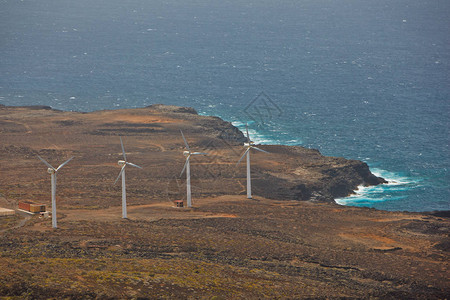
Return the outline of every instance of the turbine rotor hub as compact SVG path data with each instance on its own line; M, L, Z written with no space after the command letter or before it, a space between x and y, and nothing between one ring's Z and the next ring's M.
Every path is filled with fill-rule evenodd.
M186 157L190 155L190 151L183 151L183 155Z
M118 163L119 166L123 166L127 163L123 160L119 160Z
M54 174L55 172L55 170L51 168L48 168L47 171L49 174Z

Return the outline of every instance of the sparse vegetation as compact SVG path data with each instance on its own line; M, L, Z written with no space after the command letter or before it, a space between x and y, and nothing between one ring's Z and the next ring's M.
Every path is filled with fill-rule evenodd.
M214 201L198 203L195 214L232 212L236 217L199 218L189 219L190 213L183 219L176 219L168 210L166 218L153 221L135 219L110 221L81 220L71 221L66 216L60 219L60 229L52 230L49 220L34 219L23 227L8 231L0 237L0 295L35 298L45 298L49 295L58 298L213 298L219 299L240 298L273 298L344 297L388 297L400 292L405 296L441 298L449 291L444 277L447 271L448 252L433 247L433 241L442 240L449 222L435 218L427 219L433 226L426 226L428 236L416 232L423 229L418 215L413 220L407 214L389 213L370 210L311 205L279 202L261 199L257 204L252 201L236 201L226 202ZM397 251L383 252L373 250L393 243L401 247ZM430 228L437 228L431 234Z
M114 298L191 299L240 299L345 298L411 298L444 299L450 294L448 276L450 222L448 218L410 213L383 212L370 209L343 207L330 203L333 193L344 194L362 182L379 182L362 162L321 156L318 151L299 147L267 146L271 156L252 156L255 200L246 200L245 195L245 168L235 168L245 138L234 126L217 118L198 116L195 111L165 106L154 106L144 109L93 112L86 114L35 109L1 107L0 117L9 120L0 134L0 174L6 174L0 182L1 201L11 206L18 200L31 200L50 205L50 182L44 166L36 157L36 153L58 164L75 155L74 160L63 169L64 176L58 177L58 229L53 231L50 218L12 216L0 218L0 297L16 299L110 299ZM178 177L185 160L179 151L184 147L179 132L180 127L189 134L191 147L214 155L199 158L192 166L194 209L174 209L171 200L184 198L185 186ZM118 135L122 133L124 124L127 130L127 152L144 167L136 177L132 170L127 178L128 220L121 219L120 185L112 185L119 171L116 161L122 157ZM101 128L108 130L99 135L90 133Z

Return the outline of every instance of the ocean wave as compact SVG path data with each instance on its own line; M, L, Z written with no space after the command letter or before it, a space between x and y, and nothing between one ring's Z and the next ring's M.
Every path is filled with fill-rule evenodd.
M245 125L248 124L249 128L248 128L251 140L257 144L285 145L291 146L295 146L302 145L303 141L298 138L293 138L287 133L281 131L281 128L271 127L268 130L271 134L264 134L257 130L252 127L253 121L249 121L248 123L240 121L234 121L231 123L245 134ZM275 135L278 138L274 138Z
M389 195L385 195L381 197L374 197L373 195L367 196L366 197L362 195L354 195L356 196L352 196L344 198L335 199L335 202L340 205L349 206L363 206L370 207L379 202L392 201L401 200L407 198L407 196L406 195L398 196Z
M357 190L354 191L354 194L347 197L334 199L337 204L349 206L372 206L378 202L393 201L404 199L408 197L406 193L410 190L418 187L421 180L409 177L402 174L389 171L377 168L370 169L374 175L384 178L388 183L375 186L358 186Z
M410 177L402 173L389 171L373 166L377 162L373 162L370 158L362 159L369 164L372 174L385 179L388 183L375 186L359 186L352 196L335 199L337 204L349 206L362 206L371 207L383 202L390 201L399 201L408 197L411 189L415 189L421 185L420 179ZM259 130L252 121L247 122L251 140L258 144L273 144L294 146L303 144L301 139L284 134L279 128L272 127L267 130L271 133L267 135ZM245 133L246 122L240 121L234 121L231 123Z
M371 172L376 176L384 178L388 183L381 186L387 186L391 189L397 189L397 190L414 188L420 186L423 179L409 176L407 176L401 173L397 173L377 168L371 168Z
M246 129L245 127L247 123L248 125L248 129L250 137L251 140L256 144L280 144L279 141L272 139L266 135L262 134L256 130L251 127L252 122L245 123L245 122L238 121L234 121L233 120L232 125L236 127L240 130L246 135Z
M293 140L288 140L283 143L284 144L290 146L297 146L302 144L302 141L299 139L291 139Z

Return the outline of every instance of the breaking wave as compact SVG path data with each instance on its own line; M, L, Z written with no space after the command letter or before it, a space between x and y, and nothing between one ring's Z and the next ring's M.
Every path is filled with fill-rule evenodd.
M388 183L375 186L359 186L353 195L346 197L334 199L337 204L351 206L363 206L370 207L379 202L402 200L407 197L404 192L411 189L418 188L420 180L414 179L401 174L375 168L371 169L371 170L374 175L384 178Z

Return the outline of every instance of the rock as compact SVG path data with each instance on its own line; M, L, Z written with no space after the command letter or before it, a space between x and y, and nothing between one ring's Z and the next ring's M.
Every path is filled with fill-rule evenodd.
M170 195L181 200L185 189L168 190L172 179L178 175L183 165L183 156L184 144L179 133L182 128L192 150L209 153L206 157L195 157L192 162L193 186L197 197L245 193L246 177L245 162L236 167L237 161L244 151L243 146L246 138L241 131L230 123L217 117L198 115L196 111L192 108L155 104L145 108L137 109L107 110L88 113L66 112L57 112L46 106L12 107L3 108L0 115L0 124L5 124L0 131L0 135L7 135L9 142L0 149L0 157L4 157L6 164L20 162L16 159L32 159L29 153L36 153L62 160L70 156L78 156L71 165L75 176L81 172L73 183L75 190L86 185L86 179L82 169L82 164L102 166L92 173L90 182L97 182L96 178L107 178L111 170L105 167L113 160L119 159L118 136L124 136L126 147L133 157L138 157L145 170L139 180L142 203L149 197L161 198L157 195ZM367 186L385 183L386 181L373 175L364 162L342 158L323 156L317 149L309 149L298 146L268 145L259 145L270 154L252 151L252 191L254 195L274 199L286 200L321 201L332 202L334 198L348 196L361 185ZM49 149L29 137L31 133L39 141L50 133L53 146ZM102 185L94 184L101 192L107 195L112 192ZM107 197L103 197L95 205L104 206L110 205ZM108 153L114 149L114 156L108 157L104 152ZM14 170L21 170L20 166L9 166ZM7 158L15 153L13 162ZM13 173L8 180L15 181ZM94 149L88 145L95 143ZM75 165L77 161L81 162L79 166Z
M156 111L164 113L184 113L198 115L197 111L193 108L189 107L181 107L172 105L155 104L145 107Z

